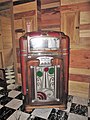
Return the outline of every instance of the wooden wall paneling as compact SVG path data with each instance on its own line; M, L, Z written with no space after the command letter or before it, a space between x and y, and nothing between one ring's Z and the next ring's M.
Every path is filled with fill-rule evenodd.
M10 66L14 64L13 57L13 49L11 48L7 48L9 49L4 49L3 52L4 57L5 67Z
M42 10L42 15L41 19L42 23L42 29L48 29L52 28L54 31L55 27L57 29L58 27L60 32L60 12L58 8L51 8L49 9L48 9L44 10L46 9ZM51 17L48 17L49 16Z
M30 11L35 10L35 9L37 5L37 3L35 2L28 2L28 3L17 5L13 7L13 12L14 14L19 13L27 12ZM35 1L36 1L37 0L35 0Z
M69 76L70 81L75 81L88 83L90 82L90 74L86 75L87 74L79 74L82 72L80 72L77 74L75 74L71 72L71 74ZM79 69L79 70L83 71L80 69ZM84 70L86 70L85 68Z
M21 84L21 79L20 68L21 70L20 61L20 53L19 42L19 38L24 34L27 32L36 31L42 27L40 27L41 25L41 8L40 4L41 4L39 0L34 0L36 1L26 3L24 4L13 6L14 7L13 11L14 9L14 18L15 34L15 39L16 45L15 43L16 47L17 61L17 67L18 75L17 73L18 78L17 82Z
M76 3L69 5L71 4L66 5L62 5L61 8L61 12L65 13L66 12L72 12L70 11L74 12L72 11L78 11L82 12L83 10L83 12L88 11L90 11L90 1L88 2L81 3L75 4Z
M19 29L23 29L23 23L22 19L18 19L14 20L14 28L15 30Z
M0 17L1 21L1 35L0 40L2 47L2 54L3 58L2 56L3 63L2 61L2 67L6 67L13 64L14 61L13 60L12 43L12 35L11 22L11 18L6 16L2 16Z
M3 68L4 66L4 60L3 51L1 49L0 54L0 68Z
M80 37L90 37L90 30L80 30Z
M37 23L36 18L36 16L34 15L32 16L22 18L23 24L23 28L25 31L25 32L29 31L27 32L32 31L37 31L37 26L36 21ZM36 25L36 26L35 27L35 25Z
M60 0L55 1L53 0L50 4L48 1L45 5L42 0L41 1L41 8L42 10L45 9L57 7L60 7L61 3ZM50 1L51 0L49 0L49 1Z
M3 66L2 54L2 52L0 52L0 68L4 67Z
M78 68L69 68L69 72L70 74L81 75L85 75L89 76L90 74L90 69L86 69Z
M23 35L22 31L21 33L15 33L15 43L17 48L19 48L19 38Z
M3 16L1 21L2 23L1 27L2 29L2 34L3 48L5 49L11 47L12 47L12 37L11 24L11 18L4 17Z
M90 0L74 0L76 1L68 0L61 0L61 27L62 31L65 31L66 24L64 23L67 21L66 18L65 13L66 15L72 12L77 12L76 18L77 20L76 24L74 24L75 29L76 28L77 28L75 32L74 28L73 29L69 35L73 36L74 33L75 35L75 41L74 41L69 44L71 44L70 47L71 48L70 53L70 60L69 77L69 94L77 96L85 97L86 98L90 97L90 79L90 53L89 55L90 51ZM68 20L69 25L72 23ZM70 40L72 41L71 38L73 37L70 37ZM68 26L68 30L70 29ZM72 43L77 42L74 44ZM73 21L75 22L74 19Z
M80 44L82 48L89 49L90 47L90 37L80 37ZM89 32L89 34L90 34L90 33Z
M2 41L2 37L1 30L2 32L1 25L1 16L0 18L0 50L2 50L3 46Z
M85 12L80 12L80 45L86 47L84 48L88 48L89 50L90 46L90 11L83 11Z
M41 25L42 29L43 30L55 30L53 31L57 30L55 31L60 31L60 25L61 21L60 16L60 0L56 1L58 2L52 1L51 3L43 4L42 3L41 10L42 8L41 17L42 27Z
M73 0L75 1L71 0L61 0L61 5L66 5L71 4L72 5L73 4L85 2L90 2L90 0Z
M40 0L34 0L36 1L26 3L24 4L17 5L13 7L14 9L13 8L14 16L14 20L18 20L17 21L19 20L19 23L21 19L22 23L22 27L26 30L27 24L28 23L30 22L31 24L31 28L32 30L30 31L34 31L38 29L39 27L39 25L41 25L40 17L41 13L40 9L41 11L40 3L41 5ZM24 31L26 32L28 31Z
M43 5L55 3L60 2L60 0L41 0L41 4Z
M90 69L90 50L86 49L78 49L76 50L71 50L70 53L70 67L75 68L79 68Z
M75 12L71 12L61 13L61 31L62 31L70 37L70 47L71 49L73 44L77 45L79 42L79 22L80 24L79 19L79 12L77 11Z
M0 32L0 50L4 49L3 48L2 36L1 31Z
M82 83L83 82L73 81L69 81L69 94L74 96L78 96L84 98L89 98L89 83L84 82Z
M84 12L80 12L80 24L90 24L90 11L82 11Z

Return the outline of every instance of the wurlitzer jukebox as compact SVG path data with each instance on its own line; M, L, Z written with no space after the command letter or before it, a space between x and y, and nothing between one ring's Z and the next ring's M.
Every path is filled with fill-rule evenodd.
M57 107L62 109L66 108L67 104L68 88L69 61L69 37L65 35L65 34L61 32L49 31L39 31L37 32L31 32L27 33L23 36L20 39L20 43L21 69L22 81L23 93L25 98L24 102L26 111L29 111L34 108L43 107L43 108L50 107L52 108Z

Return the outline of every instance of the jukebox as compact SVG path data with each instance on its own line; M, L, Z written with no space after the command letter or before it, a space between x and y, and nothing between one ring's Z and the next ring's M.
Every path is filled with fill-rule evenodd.
M38 31L36 32L29 32L20 38L20 50L21 66L22 84L24 99L24 103L26 111L29 111L34 108L44 108L49 107L53 108L55 107L63 109L66 108L67 104L68 91L68 87L69 67L69 37L64 34L63 32L47 31Z

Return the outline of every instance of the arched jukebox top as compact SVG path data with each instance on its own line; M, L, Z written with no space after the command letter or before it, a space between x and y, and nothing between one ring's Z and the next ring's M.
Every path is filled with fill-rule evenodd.
M23 37L20 38L20 42L21 40L24 41L23 44L22 49L26 50L28 58L29 57L33 55L39 55L37 56L46 55L53 55L57 54L55 55L61 54L65 51L69 49L69 41L68 36L66 36L63 32L51 31L36 31L38 32L33 31L35 32L30 32L26 33Z
M66 97L68 93L68 77L69 59L69 37L64 34L63 32L49 31L38 31L36 32L29 32L20 38L20 49L21 67L22 83L23 89L23 93L26 97L27 95L28 103L26 104L31 105L56 105L66 103Z

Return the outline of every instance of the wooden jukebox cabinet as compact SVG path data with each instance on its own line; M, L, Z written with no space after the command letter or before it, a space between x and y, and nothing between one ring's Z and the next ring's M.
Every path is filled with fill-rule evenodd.
M69 38L65 34L61 32L49 31L39 31L37 32L33 32L27 33L22 37L20 39L21 65L22 84L24 97L25 97L24 104L25 102L25 107L26 111L30 111L31 109L40 107L43 108L50 107L52 108L57 107L61 109L62 109L66 108L67 104L68 91L68 87L69 61Z

